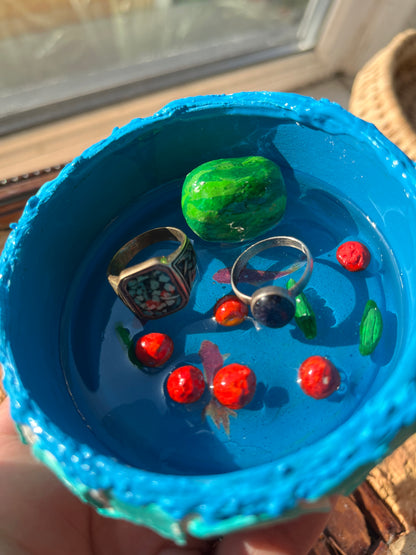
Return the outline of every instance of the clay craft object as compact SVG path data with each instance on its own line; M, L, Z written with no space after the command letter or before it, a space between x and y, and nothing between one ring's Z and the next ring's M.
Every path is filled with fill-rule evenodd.
M286 189L281 171L277 164L261 156L249 156L247 157L213 160L200 165L187 175L182 188L182 209L188 225L198 236L207 241L230 243L251 240L263 234L277 224L283 216L286 205Z
M0 357L13 420L36 458L52 470L73 493L105 515L144 525L182 545L191 536L210 538L292 517L328 506L328 495L351 493L375 465L415 431L416 413L416 308L414 255L416 239L415 165L373 126L333 104L293 94L255 92L176 100L149 118L137 119L86 150L29 200L21 219L11 232L0 259ZM238 326L222 327L213 319L214 304L231 289L229 281L216 281L247 246L237 241L220 248L218 243L197 237L187 225L180 207L184 177L206 161L237 158L259 154L280 167L288 197L278 234L297 237L309 246L315 265L306 293L317 318L318 335L311 341L294 332L294 322L276 330L263 326L260 332L248 317ZM111 288L105 276L109 261L122 245L149 229L170 225L183 230L191 238L198 257L198 271L187 304L179 311L145 323L145 330ZM258 382L251 402L237 411L210 402L201 418L201 405L218 369L236 362L253 370ZM338 370L346 389L319 400L304 394L296 380L301 362L314 355L326 356ZM127 351L140 335L159 331L167 334L176 346L170 359L155 374L142 371L128 358ZM166 377L176 368L188 364L203 368L207 388L200 399L186 405L165 396ZM358 327L367 299L375 300L389 330L368 357L359 354ZM364 241L373 256L369 267L359 274L346 271L335 261L336 247L351 237ZM249 295L264 282L251 285L251 273L275 271L273 251L260 252L239 287Z
M297 325L307 339L314 339L317 334L317 329L316 316L304 292L302 292L295 297L296 306L295 311L294 318ZM295 281L291 277L285 286L289 289L295 285Z

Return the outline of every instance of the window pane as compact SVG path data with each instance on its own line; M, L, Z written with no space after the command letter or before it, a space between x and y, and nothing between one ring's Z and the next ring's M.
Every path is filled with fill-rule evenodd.
M0 19L0 134L33 124L123 99L183 81L292 53L312 47L331 0L18 0L1 0Z

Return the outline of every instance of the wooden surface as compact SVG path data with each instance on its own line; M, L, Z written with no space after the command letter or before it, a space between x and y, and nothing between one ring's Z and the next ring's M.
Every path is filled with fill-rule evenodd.
M372 470L365 481L351 496L339 498L326 528L309 555L416 555L416 435L413 435L391 455ZM3 182L0 186L0 250L9 232L9 223L17 221L27 199L45 182L56 176L60 172L58 167L39 171ZM0 389L0 400L4 397Z
M416 555L416 435L413 435L400 447L371 471L364 483L349 497L340 497L325 530L310 555Z

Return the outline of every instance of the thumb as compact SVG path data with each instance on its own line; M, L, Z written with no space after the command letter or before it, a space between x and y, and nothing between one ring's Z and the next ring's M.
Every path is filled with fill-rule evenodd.
M260 528L236 533L225 537L218 546L216 555L228 555L231 553L234 555L307 555L315 543L325 526L329 517L329 513L310 513L286 522L277 524L267 528Z

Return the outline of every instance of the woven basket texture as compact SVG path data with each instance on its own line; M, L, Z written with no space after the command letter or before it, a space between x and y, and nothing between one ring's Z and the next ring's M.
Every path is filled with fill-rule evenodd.
M383 49L376 54L357 74L354 80L349 103L349 110L355 115L374 124L382 133L408 155L412 160L416 160L416 29L409 29L399 34Z

